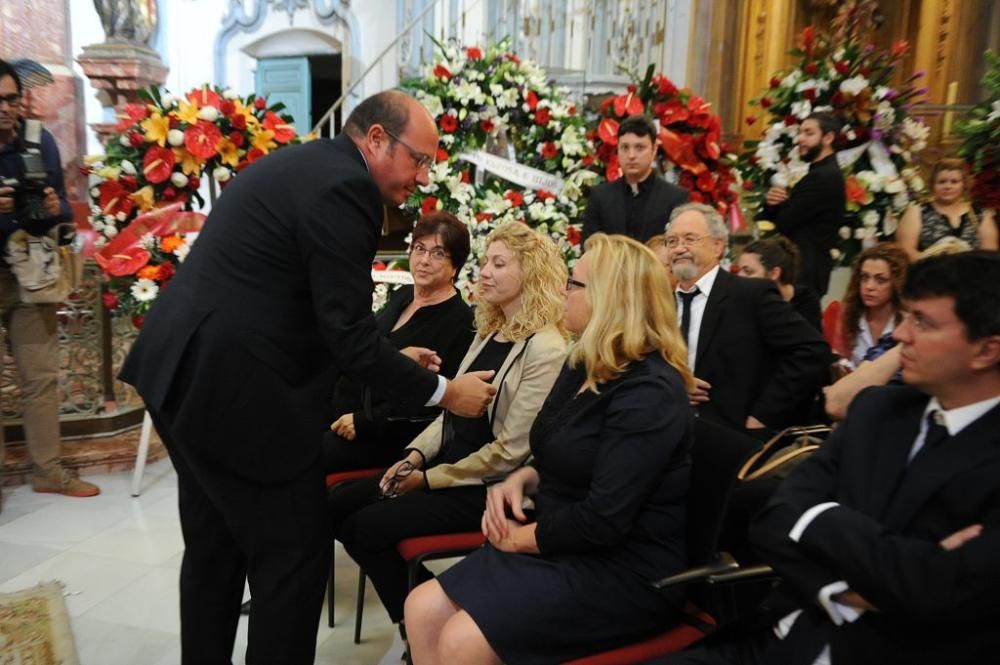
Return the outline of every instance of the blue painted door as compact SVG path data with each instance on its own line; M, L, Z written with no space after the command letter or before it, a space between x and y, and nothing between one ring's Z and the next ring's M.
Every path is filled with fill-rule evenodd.
M297 132L303 134L311 130L312 122L310 110L311 100L311 82L309 64L307 57L291 57L287 58L267 58L258 60L255 81L257 95L267 95L269 103L283 102L286 108L283 112L291 115L294 119L294 125Z

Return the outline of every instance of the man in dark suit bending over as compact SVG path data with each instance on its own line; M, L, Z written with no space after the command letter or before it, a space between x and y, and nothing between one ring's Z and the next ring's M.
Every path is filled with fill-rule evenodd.
M677 281L676 295L681 332L688 344L688 363L696 378L697 388L690 398L700 417L737 429L772 430L805 423L807 411L826 373L831 351L820 333L785 302L771 280L737 277L719 266L727 245L728 230L720 214L713 207L689 202L675 209L666 230L665 240L670 267Z
M830 252L837 244L839 227L843 224L846 204L845 182L836 158L833 146L840 127L840 121L830 113L814 113L801 122L797 141L800 158L810 164L808 173L790 191L784 186L772 186L766 195L765 217L775 223L777 231L794 241L799 248L801 261L799 281L810 287L822 298L827 293L833 261Z
M483 414L494 390L485 381L493 373L471 373L448 382L431 371L440 360L429 350L412 350L412 361L379 336L371 310L371 270L385 205L398 205L427 180L439 137L433 119L417 101L398 91L385 91L362 102L345 121L344 134L276 152L245 169L224 191L182 269L155 303L120 375L140 391L178 473L179 509L186 549L180 574L182 664L230 663L245 579L253 596L247 662L255 664L311 664L332 543L326 527L326 504L320 440L330 421L329 400L341 371L393 398L402 410L438 404L462 416Z
M782 586L767 602L760 626L746 637L664 660L671 664L710 664L841 665L845 664L974 665L996 661L1000 650L996 619L1000 612L1000 288L1000 254L976 252L925 259L912 267L903 292L909 314L893 333L901 347L903 386L873 387L857 395L844 420L822 447L793 472L752 524L751 541L782 579Z
M653 122L641 115L632 115L623 120L619 126L617 150L622 177L615 181L603 183L592 190L585 210L582 235L584 241L595 232L626 235L644 243L651 237L660 233L675 206L685 203L689 197L687 190L667 182L653 171L657 148L657 134Z

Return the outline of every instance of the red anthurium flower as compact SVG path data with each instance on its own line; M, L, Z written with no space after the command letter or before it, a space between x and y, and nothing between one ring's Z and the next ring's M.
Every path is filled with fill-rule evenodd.
M617 145L617 133L619 128L619 124L615 119L606 117L601 120L598 127L598 136L603 143L607 145L613 146Z
M530 111L535 111L537 108L539 100L537 94L533 91L528 91L526 98L526 103Z
M712 173L708 171L706 171L698 175L696 182L698 189L705 192L712 192L715 186L715 179Z
M242 131L246 129L247 125L246 117L242 114L238 114L240 115L233 116L230 121L234 130Z
M429 197L425 198L421 205L421 213L426 214L430 213L436 210L438 199L432 196L427 196Z
M452 133L457 129L458 123L456 117L448 113L444 113L441 117L439 124L442 130L448 133Z
M274 132L274 139L279 143L286 143L295 137L295 128L277 114L269 111L268 111L262 124L267 129Z
M660 121L661 125L669 125L688 120L690 113L689 109L678 100L675 99L668 102L664 110L660 115Z
M580 244L581 238L581 232L576 226L572 225L568 225L566 228L566 239L571 245L576 246Z
M228 136L229 140L238 148L243 147L245 141L245 137L243 133L238 131L231 131Z
M247 153L246 158L248 163L252 163L258 159L264 156L264 152L258 148L251 148Z
M614 181L621 177L620 165L618 160L617 153L613 153L611 157L605 161L606 166L605 169L605 176L608 181Z
M147 264L150 258L150 252L138 246L133 246L107 257L101 252L94 253L94 258L101 268L111 276L118 277L132 275Z
M615 115L620 117L628 115L642 114L644 110L644 105L642 101L634 91L629 93L619 96L614 99L614 107Z
M107 180L99 185L99 204L103 214L115 216L123 212L125 216L129 215L134 208L135 204L129 195L129 191L117 181L113 180Z
M508 190L503 197L511 203L513 207L519 207L524 204L524 200L523 195L519 192L512 190Z
M197 124L190 127L185 131L185 145L189 152L194 155L203 159L208 159L214 156L216 152L215 148L222 136L221 132L215 124L205 120L200 120Z
M891 55L894 59L901 57L906 54L909 49L909 43L905 40L896 40L892 45L890 51Z
M672 97L677 94L678 90L675 84L666 76L659 75L659 76L654 77L653 82L657 89L657 93L662 96Z
M535 113L535 117L534 119L535 123L539 125L544 127L548 125L551 120L552 116L551 111L547 108L539 108Z
M594 160L594 156L589 154L587 155L586 155L581 159L581 163L586 166L593 164Z
M133 192L137 190L138 186L138 182L136 176L130 175L126 175L120 177L119 181L125 189L129 192Z
M119 299L116 293L108 291L102 294L101 298L103 306L108 310L111 311L115 310L118 307Z
M543 144L541 153L544 159L551 159L555 158L558 154L558 148L554 143L550 141Z
M133 148L142 148L145 144L145 140L142 134L138 132L133 132L129 134L129 142Z
M221 104L221 97L214 91L207 87L202 87L190 91L187 96L188 100L193 101L200 107L208 106L212 106L218 109Z
M448 81L452 78L452 74L443 64L438 64L434 67L433 72L434 76L442 79Z
M464 170L460 172L460 182L467 184L471 182L471 176L469 170Z
M119 121L114 130L117 132L121 132L138 123L148 116L148 109L145 104L129 103L119 116Z
M466 53L467 57L471 60L480 60L483 56L482 52L479 48L475 47L471 47L466 49Z
M145 178L149 183L158 184L167 180L170 176L175 164L175 156L173 150L167 147L163 147L153 144L147 151L143 163L143 174Z

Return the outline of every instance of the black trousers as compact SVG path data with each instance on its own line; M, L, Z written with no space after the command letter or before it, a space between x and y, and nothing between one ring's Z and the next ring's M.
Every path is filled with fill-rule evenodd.
M182 665L230 665L245 580L249 580L253 601L249 622L248 665L313 665L317 631L332 551L326 512L324 475L317 445L316 464L288 482L274 485L256 484L228 472L221 463L186 447L172 435L170 414L150 412L178 474L179 512L185 545L180 580Z
M480 530L485 504L486 487L482 485L431 490L417 490L393 499L378 500L378 486L380 475L336 486L329 492L329 508L335 536L341 541L348 553L367 574L393 622L398 623L402 620L404 602L409 591L407 565L396 549L397 542L410 537ZM424 570L424 579L430 579L430 574Z
M330 473L390 466L404 457L403 451L412 441L430 422L393 421L384 425L376 436L365 436L361 434L354 440L348 440L331 431L324 433L322 443L325 471Z

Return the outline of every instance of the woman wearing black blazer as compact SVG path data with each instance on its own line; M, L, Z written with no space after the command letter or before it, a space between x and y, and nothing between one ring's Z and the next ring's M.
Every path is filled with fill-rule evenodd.
M405 611L413 663L558 663L645 636L675 619L682 603L681 591L654 591L649 581L681 571L687 564L684 535L692 420L686 392L694 381L685 364L686 349L679 335L667 274L651 250L628 238L594 234L567 284L565 324L580 339L533 425L530 438L533 462L490 490L481 526L490 543L434 580L417 587L407 600ZM527 498L534 502L534 512L526 511Z

